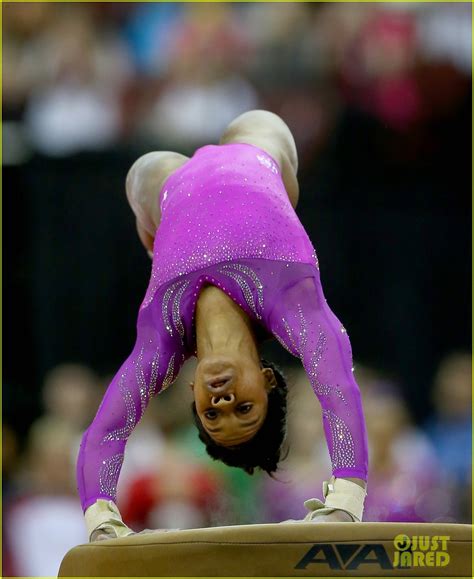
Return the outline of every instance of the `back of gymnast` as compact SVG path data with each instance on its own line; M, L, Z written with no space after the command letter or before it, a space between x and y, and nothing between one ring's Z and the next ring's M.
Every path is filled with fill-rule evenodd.
M186 358L198 357L193 387L193 417L210 456L252 474L257 467L269 473L276 471L285 434L286 384L277 368L259 357L259 341L273 337L301 361L322 408L324 430L332 465L332 476L323 486L325 502L313 498L305 504L309 511L305 521L361 521L367 481L367 437L359 389L353 377L351 345L345 329L327 305L321 286L317 257L310 240L295 212L299 192L297 180L297 151L289 128L279 117L267 111L250 111L233 120L217 145L203 146L190 158L174 152L150 152L137 160L128 173L126 184L127 197L136 217L138 235L153 260L150 282L138 314L136 342L132 352L112 380L93 422L83 436L77 467L78 486L90 541L131 535L116 506L116 490L127 439L139 421L151 398L172 384Z

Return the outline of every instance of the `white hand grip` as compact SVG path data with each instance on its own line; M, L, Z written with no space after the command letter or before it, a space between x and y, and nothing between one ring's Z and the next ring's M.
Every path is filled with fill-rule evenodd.
M85 519L89 540L93 532L97 530L102 530L106 531L110 529L114 532L116 537L123 537L134 533L123 521L117 507L113 501L109 501L102 499L98 499L95 503L88 508L85 513Z

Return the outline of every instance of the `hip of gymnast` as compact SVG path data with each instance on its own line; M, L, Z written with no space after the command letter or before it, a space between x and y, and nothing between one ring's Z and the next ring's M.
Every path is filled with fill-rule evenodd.
M138 314L136 344L111 382L93 422L83 435L77 466L78 487L90 541L125 536L133 532L123 522L116 505L116 489L128 437L138 423L151 398L173 384L185 359L196 356L192 411L195 423L210 456L232 467L240 467L251 475L257 467L270 474L277 469L285 433L286 399L287 386L277 367L259 356L260 337L277 339L289 352L300 359L322 408L324 431L333 470L323 487L324 501L308 499L306 522L362 521L368 469L367 436L359 389L352 372L352 354L348 334L325 300L321 284L317 257L313 246L295 212L299 194L297 178L297 151L289 127L275 114L265 111L248 111L233 121L226 129L218 145L201 146L191 158L172 152L152 152L141 157L132 165L126 180L127 197L136 218L138 235L153 261L149 285Z

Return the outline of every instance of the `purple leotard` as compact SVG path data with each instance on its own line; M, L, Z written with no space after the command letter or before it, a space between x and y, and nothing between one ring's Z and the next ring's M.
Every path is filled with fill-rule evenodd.
M79 493L84 510L99 498L114 500L126 442L152 397L172 384L185 360L196 353L194 319L196 302L203 284L212 284L226 292L253 320L276 338L289 352L300 358L322 407L325 434L335 476L367 478L367 439L359 389L352 374L352 357L349 339L345 329L327 305L321 286L315 251L287 196L278 165L266 152L247 143L202 147L165 181L160 196L162 218L155 237L152 273L148 289L138 314L136 343L132 352L111 382L95 418L83 437L77 467Z

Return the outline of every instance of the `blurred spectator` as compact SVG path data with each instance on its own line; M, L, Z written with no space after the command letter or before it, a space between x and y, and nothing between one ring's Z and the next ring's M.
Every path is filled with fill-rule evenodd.
M450 4L444 3L419 3L417 8L418 14L418 37L421 56L433 61L442 61L449 62L467 75L471 75L472 47L471 6L467 3L458 3Z
M74 546L87 540L82 511L75 492L75 459L70 450L75 441L65 423L52 422L40 429L36 430L34 436L30 438L25 461L19 480L20 494L6 505L4 515L7 529L6 536L11 559L10 564L17 576L56 576L65 552Z
M436 457L435 452L426 435L412 424L406 407L395 386L387 382L379 384L378 391L374 389L364 399L364 407L367 423L369 443L369 481L364 520L368 521L417 522L454 522L456 513L455 497L451 496L441 466Z
M75 465L81 434L95 412L99 402L99 395L97 377L89 368L76 364L63 364L50 371L45 380L43 394L45 413L30 427L26 452L13 482L15 490L6 506L5 515L7 526L6 536L9 547L10 564L18 576L55 576L65 552L73 546L87 539L81 510L76 494Z
M127 443L126 452L117 489L118 504L122 506L125 501L129 501L129 494L137 479L144 477L161 469L164 458L166 439L162 430L157 411L160 404L160 399L154 399L149 405L139 424L134 430Z
M29 33L33 27L31 23L32 17L26 17L25 12L29 12L29 6L23 5L8 14L6 39L7 53L12 52L11 65L16 61L18 69L7 75L7 94L11 106L15 106L15 99L22 101L26 93L29 97L26 103L25 120L28 134L34 146L41 152L52 155L64 155L88 149L100 149L116 141L119 136L121 128L120 103L121 91L131 72L128 56L122 43L114 31L106 30L97 31L91 12L86 5L80 3L65 6L55 12L40 10L35 22L34 33L31 38L21 37L17 31L25 29L17 25L25 20L29 23Z
M362 392L368 430L370 460L368 491L364 516L364 521L453 522L459 514L457 505L438 462L433 448L425 434L411 424L406 408L397 391L388 381L376 381L377 374L369 368L364 368L356 374ZM304 500L313 497L322 498L321 483L330 476L331 468L324 436L320 406L304 373L301 371L295 374L291 384L290 412L288 424L288 437L289 455L276 480L268 479L263 482L263 501L265 505L265 517L268 522L276 522L288 519L301 519L307 514L303 505Z
M300 369L289 374L289 391L287 437L288 457L282 464L275 478L264 477L261 488L265 522L278 522L288 519L303 519L307 512L303 504L308 498L315 497L321 498L322 481L330 477L331 467L323 429L321 408L304 371Z
M195 528L211 526L220 507L219 503L222 492L221 481L211 470L193 460L188 452L180 451L171 440L166 447L159 465L150 465L148 473L136 476L131 484L125 501L121 505L124 519L136 532L145 529Z
M62 428L70 433L72 437L80 436L92 419L98 407L100 400L100 393L98 383L98 378L93 371L83 365L66 363L58 366L51 370L45 378L43 392L43 402L45 413L32 426L30 432L30 438L35 439L43 430L47 431L56 426Z
M397 130L405 130L419 120L421 105L419 91L415 81L414 74L416 51L416 23L411 13L389 12L382 10L374 10L369 16L357 35L347 47L341 77L346 91L347 97L366 112L377 117L384 123Z
M232 8L225 4L198 4L189 7L179 25L174 28L174 36L170 53L170 72L167 83L151 110L144 115L141 131L143 135L152 135L179 148L196 146L203 143L215 142L232 119L247 110L257 107L258 98L250 83L239 73L240 55L246 43L234 24Z
M4 8L4 46L3 91L5 126L10 144L6 159L26 159L25 142L48 155L64 155L82 150L99 149L137 136L147 141L159 139L186 150L216 140L228 122L243 111L262 106L284 114L295 134L303 163L308 161L330 135L346 102L362 109L396 131L405 131L440 107L440 102L452 104L464 96L469 88L462 80L470 74L470 6L450 4L403 5L377 4L332 5L327 3L281 3L276 11L271 4L139 3L118 8L66 3L53 8L46 3L27 5L9 3ZM12 120L24 122L12 127Z
M35 3L29 6L19 3L12 3L5 7L3 18L3 61L2 94L4 114L7 118L21 118L22 112L32 93L42 78L42 67L38 67L36 47L38 37L42 35L49 25L54 17L54 7L48 3Z
M183 3L154 2L152 3L138 3L134 5L134 10L125 26L124 36L129 44L134 63L138 72L146 76L155 76L160 77L168 73L174 37L182 15Z
M3 497L5 498L9 495L9 490L12 478L14 475L18 460L19 445L18 442L17 437L13 429L8 424L4 423L2 425L2 487Z
M8 509L9 502L12 501L17 489L15 482L16 470L19 459L19 445L15 432L4 422L2 425L2 500L4 507L4 514L6 506ZM7 519L4 515L2 519L2 534L3 538L2 545L2 577L15 575L15 566L8 538L9 528Z
M280 3L277 10L271 10L263 3L252 3L245 7L244 13L240 15L242 26L246 31L250 57L246 65L246 69L255 83L262 87L268 85L273 88L290 83L299 82L307 77L308 69L313 68L319 61L319 55L317 51L307 51L308 45L311 41L311 6L307 3L289 3ZM274 66L277 61L279 66Z
M432 396L435 409L433 414L427 422L425 426L436 450L440 461L444 469L457 485L466 486L470 484L472 450L472 433L471 429L472 419L471 410L472 388L472 362L471 357L468 353L458 352L446 357L441 363L435 378Z

